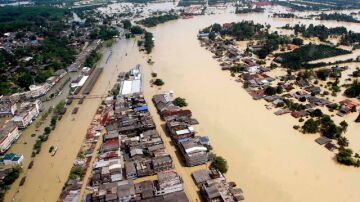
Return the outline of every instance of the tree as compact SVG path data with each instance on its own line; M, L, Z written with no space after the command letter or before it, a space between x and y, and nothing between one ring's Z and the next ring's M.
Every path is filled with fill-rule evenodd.
M279 94L283 93L283 89L282 86L278 85L280 86L277 86L276 91L277 94Z
M344 94L348 97L356 97L360 96L360 83L356 80L345 90Z
M51 132L51 128L49 127L45 127L44 129L44 133L47 134L49 134Z
M174 99L173 103L175 106L184 107L188 105L185 99L180 97L176 97L178 98Z
M341 127L343 132L346 132L348 125L348 124L345 120L341 122L340 121L340 125Z
M339 137L337 142L338 142L339 145L345 147L347 147L349 144L349 142L347 138L345 137Z
M20 75L17 80L18 85L24 88L28 88L30 85L34 84L34 81L32 77L29 73L24 73Z
M276 94L276 89L274 87L270 86L269 86L265 89L264 93L267 95L271 96Z
M354 161L352 157L353 151L350 149L342 147L340 147L339 150L338 154L336 156L337 161L342 164L349 165L353 165L354 163Z
M316 109L309 114L313 117L321 117L323 114L321 110L322 109Z
M164 83L163 80L159 79L156 79L153 84L157 86L161 86L165 84Z
M292 41L292 43L299 46L303 45L303 39L299 38L294 38Z
M355 121L355 122L359 123L360 121L360 112L358 116Z
M208 38L209 36L209 40L214 41L216 37L216 36L215 32L210 32Z
M329 76L331 72L331 70L327 69L321 69L316 72L317 77L321 80L326 81L326 80Z
M140 34L142 34L146 31L144 29L138 26L134 26L132 27L131 28L131 33L135 35Z
M218 170L222 173L226 173L228 169L228 165L226 160L222 157L220 156L216 156L213 160L211 164L211 166Z
M323 124L322 123L322 128L321 130L323 135L331 139L333 139L337 138L341 136L341 133L342 131L340 127L336 126L336 124L332 122L329 123Z
M315 120L311 118L307 120L302 127L304 133L315 133L319 131L320 124L319 121L315 121Z
M132 25L130 20L126 19L121 21L123 25L124 29L130 29Z
M51 125L54 126L56 125L57 121L57 116L53 116L51 119Z
M213 32L220 32L222 30L222 26L220 24L216 23L212 25L211 30Z

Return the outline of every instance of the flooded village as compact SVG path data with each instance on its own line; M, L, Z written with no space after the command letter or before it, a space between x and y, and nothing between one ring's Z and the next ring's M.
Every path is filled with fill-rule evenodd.
M349 98L343 95L346 85L350 85L356 77L351 76L357 70L359 51L348 46L335 46L351 53L319 59L309 63L325 62L330 64L312 70L314 79L305 78L303 70L288 71L282 67L280 54L291 52L309 44L330 44L315 38L298 37L305 41L302 45L291 43L283 44L264 59L260 59L255 53L262 48L260 40L236 40L216 34L215 40L203 29L217 23L224 29L231 29L232 24L244 21L271 25L269 31L297 38L286 26L322 24L330 28L343 25L349 30L360 32L355 22L321 21L314 18L291 18L271 17L274 12L289 12L285 7L265 4L263 13L237 13L233 4L218 6L191 6L182 11L172 2L147 4L115 3L98 7L97 11L109 15L135 9L135 17L120 17L110 22L121 26L119 39L115 38L111 46L104 45L100 50L103 56L93 69L84 68L81 64L97 45L105 44L96 40L81 52L86 56L47 82L55 86L45 92L46 96L53 93L54 98L46 100L42 99L15 105L11 102L4 102L1 113L5 113L20 125L28 126L25 130L10 124L2 128L9 139L1 145L6 154L0 160L5 164L22 165L22 172L6 195L5 201L105 201L238 201L242 200L261 201L265 198L270 201L357 201L360 169L356 167L338 164L336 157L341 147L338 139L325 136L319 131L303 134L305 123L312 118L315 122L327 114L336 126L336 130L342 126L341 137L347 137L347 147L353 150L352 157L355 163L360 150L359 125L354 122L358 115L359 98ZM151 27L144 26L139 21L159 11L172 13L172 9L182 17ZM149 55L144 32L128 38L131 29L124 29L120 19L129 19L134 26L140 26L153 34L153 49ZM55 126L41 145L41 151L33 156L33 145L46 127L52 127L51 118L54 114L58 119ZM342 74L337 77L330 77L325 81L318 78L318 72L324 68L330 69L332 74ZM227 161L228 167L224 173L214 163L215 158L220 156ZM188 106L178 106L178 96L185 98ZM55 108L58 103L66 100L61 114ZM153 85L155 78L163 80L162 86ZM335 80L340 90L333 94ZM339 43L338 39L330 38L333 44ZM49 112L49 117L42 120L42 115ZM331 64L342 59L340 64Z

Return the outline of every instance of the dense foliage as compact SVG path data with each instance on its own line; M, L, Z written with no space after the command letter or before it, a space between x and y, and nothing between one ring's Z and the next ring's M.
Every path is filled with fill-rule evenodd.
M293 28L294 30L294 32L297 36L300 32L304 37L310 38L308 37L317 37L322 41L323 41L327 40L330 35L343 35L347 33L347 29L345 27L341 27L327 28L326 26L322 25L318 25L314 26L313 24L308 25L310 26L296 24Z
M319 14L320 20L332 20L348 22L353 22L357 23L360 22L360 21L354 18L353 16L340 13L332 13L328 14L324 13Z
M188 105L185 98L178 97L174 99L173 104L176 106L180 107L184 107Z
M274 4L275 3L282 6L288 7L292 9L300 11L313 10L333 10L352 9L356 9L360 8L360 2L356 1L346 0L290 0L285 0L287 1L279 0L274 0Z
M264 12L265 9L260 7L252 8L239 8L237 7L235 11L236 14L251 13L259 13Z
M10 6L8 7L0 7L0 35L6 32L11 32L19 30L38 31L40 26L44 29L51 27L54 23L58 23L62 18L64 14L69 14L69 12L64 9L49 7L14 7Z
M175 14L166 14L164 15L156 16L152 16L141 20L137 23L139 23L147 27L153 27L159 24L169 21L178 19L178 16Z
M144 45L145 49L148 54L151 53L152 50L154 46L153 34L149 32L146 32L144 38Z
M352 52L345 50L327 45L322 44L318 45L313 44L309 44L301 47L290 52L282 53L277 55L278 57L278 61L282 63L285 67L293 69L299 69L305 64L310 61L315 60L331 57L344 54L348 54Z
M212 161L211 166L218 170L222 173L226 173L228 169L228 165L226 160L223 157L219 156L215 156Z
M356 79L352 84L348 86L344 93L346 96L354 98L355 97L360 97L360 84Z

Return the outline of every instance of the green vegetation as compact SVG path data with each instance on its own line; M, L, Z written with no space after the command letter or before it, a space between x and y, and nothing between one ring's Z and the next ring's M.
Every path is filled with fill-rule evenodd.
M130 30L133 35L145 34L143 33L147 32L142 28L139 26L132 26Z
M302 127L303 134L304 133L317 133L319 130L320 125L319 121L314 120L314 119L311 118L307 120Z
M356 79L352 84L348 86L344 93L347 97L351 97L352 98L356 97L360 97L360 84Z
M84 63L84 66L87 67L93 68L95 65L101 58L102 57L100 53L99 53L95 50L93 50L87 57Z
M73 179L74 180L79 178L83 175L85 170L84 169L83 167L79 166L73 166L71 169L69 177L69 179Z
M297 17L295 14L291 13L275 13L274 12L273 17L284 18L293 18Z
M211 5L222 4L230 2L236 2L233 0L208 0L208 3L211 7Z
M223 29L221 25L216 23L202 30L203 33L208 33L212 32L219 33L223 36L228 35L233 37L237 40L244 40L261 39L265 37L267 33L264 29L264 26L260 24L256 24L252 21L242 21L235 23L231 23L232 25L230 29Z
M206 2L203 0L180 0L177 6L181 6L186 7L192 5L204 5Z
M211 165L211 167L213 167L218 170L222 173L226 173L228 170L228 166L227 162L223 157L219 156L217 156L215 155L212 160Z
M360 121L360 112L358 116L355 121L357 123L359 123Z
M121 21L123 25L124 30L125 29L129 29L127 30L131 29L132 25L131 21L127 19Z
M22 168L20 166L16 166L12 168L9 169L11 169L4 177L1 181L0 186L0 201L4 201L5 192L10 189L10 187L20 175L21 171L22 173Z
M304 25L300 25L298 24L293 27L294 31L294 32L297 36L300 32L304 37L310 38L308 37L317 37L322 41L326 41L330 35L340 36L341 37L340 44L349 46L352 45L356 46L360 41L360 33L356 33L352 31L348 31L345 27L340 27L328 28L323 25L319 25L313 26L315 25L311 24L307 27Z
M321 69L317 71L316 70L316 75L318 79L325 81L326 81L329 76L330 76L331 72L331 70L329 69L323 68Z
M296 24L293 28L294 30L294 32L297 36L300 32L303 36L304 37L308 38L311 37L317 37L322 41L323 41L327 40L330 35L343 35L347 33L347 29L345 27L341 27L327 28L326 26L322 25L318 25L314 26L313 24L308 25L310 26Z
M0 7L0 35L2 35L6 32L11 32L21 30L31 30L37 32L37 31L41 32L48 28L52 27L59 23L65 14L70 14L70 12L60 8L48 7L14 7L11 6L7 7ZM39 26L43 27L43 30L39 29Z
M89 35L90 39L96 39L109 40L113 38L118 35L119 35L119 31L116 28L105 25L103 25L91 31Z
M265 9L260 7L252 8L240 8L236 7L235 13L237 14L252 13L259 13L264 12Z
M176 106L182 107L186 107L188 105L185 98L178 97L174 99L173 104Z
M343 147L340 147L338 152L336 156L336 159L339 163L350 166L351 165L358 167L360 166L360 162L358 159L357 161L352 157L353 153L353 151L351 149Z
M320 20L333 20L346 22L350 22L359 23L360 21L356 19L351 15L348 15L340 13L332 13L328 14L324 13L319 14Z
M159 24L164 23L168 21L174 20L178 19L178 16L175 14L164 14L166 15L154 16L143 19L138 22L139 23L147 27L153 27Z
M274 3L275 3L282 6L288 7L295 10L301 11L312 10L317 10L315 11L322 10L333 10L352 9L356 9L360 8L360 2L356 1L342 0L290 0L283 1L281 0L275 0Z
M164 85L164 81L161 79L157 79L152 83L157 86L161 86Z
M154 46L153 34L149 32L146 32L144 38L144 46L147 53L150 54Z
M348 54L352 52L345 50L327 45L322 44L318 45L313 44L309 44L301 47L290 52L282 53L277 55L277 60L281 63L286 67L292 69L299 69L310 61L315 60L321 59L329 57L332 57L344 54Z

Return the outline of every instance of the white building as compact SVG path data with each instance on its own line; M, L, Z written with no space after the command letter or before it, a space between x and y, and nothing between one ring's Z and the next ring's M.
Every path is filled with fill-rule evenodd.
M4 124L0 129L0 153L4 153L5 151L9 149L13 142L14 142L19 138L20 134L17 126L14 122L10 121L10 122Z

